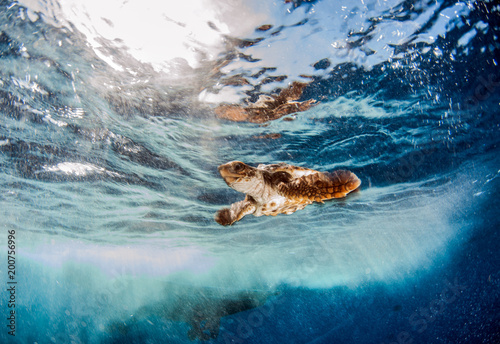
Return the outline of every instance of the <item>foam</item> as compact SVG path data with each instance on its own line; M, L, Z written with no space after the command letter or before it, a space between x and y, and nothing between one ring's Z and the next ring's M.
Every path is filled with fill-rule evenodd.
M455 188L447 184L431 188L416 183L395 185L381 188L368 188L344 202L328 202L324 205L315 205L289 216L250 218L228 229L221 230L215 223L209 233L179 232L169 234L169 239L145 234L135 243L129 239L122 244L106 244L53 237L49 243L37 244L20 252L23 257L40 264L59 270L70 264L74 266L90 266L108 279L127 278L148 279L167 282L172 281L205 287L221 287L237 289L272 288L283 284L311 288L329 288L335 286L355 286L368 281L392 282L403 281L419 271L425 271L444 258L448 243L464 228L453 223L453 218L462 205L460 201L469 190Z

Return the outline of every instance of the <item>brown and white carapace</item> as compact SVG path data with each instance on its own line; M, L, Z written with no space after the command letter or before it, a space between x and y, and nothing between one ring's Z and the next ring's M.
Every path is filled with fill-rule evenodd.
M338 170L330 173L289 165L285 163L265 165L262 164L255 168L238 161L234 161L219 166L218 170L229 187L246 194L245 200L232 204L230 208L223 208L216 213L215 220L222 225L230 225L249 214L257 216L267 215L290 214L305 207L309 204L335 198L342 198L359 187L361 183L360 179L352 172L345 170Z

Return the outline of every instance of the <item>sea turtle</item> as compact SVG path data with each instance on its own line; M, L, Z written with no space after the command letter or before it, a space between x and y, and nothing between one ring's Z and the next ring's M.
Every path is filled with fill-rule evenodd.
M284 163L266 165L261 164L256 168L239 161L233 161L219 166L218 169L222 177L229 186L237 191L245 193L247 197L242 201L232 204L230 208L223 208L216 213L215 220L222 225L230 225L239 220L248 214L254 214L255 216L285 214L290 214L316 201L321 203L325 200L344 197L352 191L357 189L361 183L360 179L352 172L345 170L339 170L329 173L325 173L306 168L294 166Z
M316 104L316 100L312 99L301 101L297 100L302 96L303 90L307 85L307 83L293 82L288 88L284 89L277 95L270 95L261 94L256 102L250 103L246 106L224 104L219 106L214 110L216 115L220 118L238 122L245 121L255 123L263 123L278 119L288 114L300 112L307 110Z

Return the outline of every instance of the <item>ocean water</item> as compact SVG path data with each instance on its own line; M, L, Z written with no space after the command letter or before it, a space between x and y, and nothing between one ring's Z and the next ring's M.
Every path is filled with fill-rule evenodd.
M101 1L0 1L0 284L0 343L496 343L500 342L499 259L499 214L500 68L500 8L495 1L304 1L155 0ZM216 166L236 159L252 165L282 162L324 171L348 168L362 180L361 189L345 198L311 205L293 214L270 217L247 216L229 228L214 222L215 211L245 197L225 185ZM234 121L217 116L219 104L249 105L263 95L274 96L294 82L308 83L298 101L316 100L312 108L269 121Z

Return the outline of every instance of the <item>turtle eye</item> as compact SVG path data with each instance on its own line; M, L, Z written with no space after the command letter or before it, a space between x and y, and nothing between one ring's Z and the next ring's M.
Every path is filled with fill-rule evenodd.
M239 162L237 162L233 164L233 169L235 173L240 172L244 170L244 164Z

